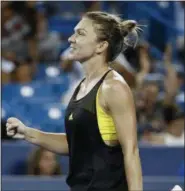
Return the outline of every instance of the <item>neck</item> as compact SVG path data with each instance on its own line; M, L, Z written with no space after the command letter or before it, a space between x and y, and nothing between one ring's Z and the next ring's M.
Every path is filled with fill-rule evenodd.
M108 70L109 66L108 68L108 63L107 63L101 58L93 58L87 61L82 63L82 65L84 72L87 83L88 82L98 77L103 73Z

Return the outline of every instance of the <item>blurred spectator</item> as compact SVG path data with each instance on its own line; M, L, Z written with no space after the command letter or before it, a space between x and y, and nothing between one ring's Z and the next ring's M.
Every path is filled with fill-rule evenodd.
M37 34L37 17L36 2L34 1L19 1L17 2L11 2L12 7L18 15L19 14L25 20L28 25L30 29L28 34L26 35L25 39L27 40L28 44L28 48L29 56L30 56L35 60L39 59L38 58L38 48L36 36Z
M23 60L19 62L16 62L16 67L14 75L14 80L19 83L27 83L32 81L33 79L34 71L35 73L34 67L34 63L31 57L28 57Z
M154 127L160 129L164 128L165 126L163 118L162 109L163 108L165 104L172 103L174 102L174 99L177 94L178 90L177 77L175 69L171 62L171 47L168 45L164 54L164 62L166 74L164 77L164 83L161 81L163 81L163 77L161 75L161 80L159 73L150 73L151 69L151 64L149 60L148 53L148 48L142 48L140 51L140 61L141 67L140 71L137 75L137 86L135 90L136 106L137 115L139 124L144 124L149 123ZM163 96L161 97L158 95L163 92ZM155 67L154 70L155 72Z
M43 60L56 60L57 58L59 49L61 45L60 35L58 32L54 32L48 31L48 20L47 13L48 9L40 9L38 5L39 2L30 1L16 2L11 2L3 6L2 11L2 49L6 51L11 51L15 52L18 60L22 59L30 55L34 61Z
M92 11L97 11L101 10L101 2L99 1L83 1L83 3L86 9L85 12Z
M146 82L142 87L142 89L135 94L136 98L136 107L138 123L141 124L145 124L149 123L153 126L159 126L155 128L159 128L159 129L163 128L163 122L161 110L162 108L162 102L161 102L156 98L158 98L159 90L157 82L153 81L155 82Z
M1 73L2 76L1 81L2 79L1 83L3 84L10 83L12 80L12 72L13 72L15 68L15 64L11 61L4 58L3 57L1 62L2 66Z
M51 2L38 2L36 3L37 15L37 38L39 57L40 61L55 61L58 57L59 50L62 42L61 41L60 35L59 32L53 31L49 31L48 28L48 21L50 13L51 10L52 12L52 7Z
M185 113L179 110L176 106L171 104L172 105L166 105L164 108L164 118L167 125L165 131L163 135L163 144L169 146L184 146L184 119Z
M2 51L2 66L1 70L2 78L2 84L5 84L10 83L14 81L14 74L16 66L16 54L14 52L8 51Z
M53 153L42 148L36 148L31 154L29 158L28 165L28 175L35 175L48 176L61 175L61 168L57 158L56 154Z
M185 98L184 92L185 88L184 90L184 75L185 77L184 66L181 64L176 64L177 81L178 90L177 94L175 98L175 102L182 111L185 111L185 110L184 101L185 103L184 96Z
M58 161L57 155L53 153L42 148L40 148L36 147L31 153L28 157L28 160L21 159L21 160L16 161L16 163L12 166L11 173L13 175L31 175L50 176L61 175L61 167Z
M10 3L2 8L2 51L8 51L15 52L17 57L19 58L23 58L27 56L28 56L28 49L27 44L25 40L26 35L29 33L30 29L27 23L26 22L20 15L16 14L11 5Z
M139 125L138 131L138 135L140 144L145 145L145 144L148 145L160 145L164 142L162 142L162 138L161 133L162 129L158 129L154 127L150 124L145 124L140 126Z
M184 19L185 3L182 1L179 2L175 2L175 8L176 12L175 10L176 27L178 31L177 36L177 48L180 53L184 48ZM184 56L183 54L182 56Z
M177 75L178 90L181 92L185 91L184 90L184 78L185 74L184 67L182 64L175 64L175 67Z
M165 129L160 129L156 128L150 124L145 124L139 128L139 132L140 143L145 144L150 144L172 146L184 146L184 112L178 111L177 107L174 106L176 105L167 105L162 108L164 108L163 111L164 119L166 124Z
M13 82L18 82L23 83L32 81L32 76L31 78L30 72L34 72L34 66L35 62L31 62L30 60L35 59L36 61L36 56L32 50L37 51L35 45L30 48L30 43L34 44L32 40L35 38L35 29L33 25L34 24L30 24L28 17L33 19L33 23L35 20L33 14L29 14L29 10L24 6L24 2L19 2L16 4L14 2L10 2L2 7L2 58L3 56L2 65L2 84ZM16 7L15 5L20 5ZM31 58L28 57L31 56Z
M12 82L25 83L30 82L34 79L33 78L35 71L35 65L32 58L30 57L26 57L22 59L18 60L17 61L16 55L14 52L10 52L6 51L2 53L2 66L1 70L2 76L2 84L10 83Z

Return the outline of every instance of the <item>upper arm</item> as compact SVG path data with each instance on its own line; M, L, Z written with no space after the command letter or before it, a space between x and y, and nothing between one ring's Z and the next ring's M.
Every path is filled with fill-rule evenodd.
M133 97L132 93L130 89L126 83L118 80L114 80L109 84L102 90L106 105L113 119L115 126L118 138L123 150L128 153L128 152L133 151L137 148L137 140L136 119L136 115Z

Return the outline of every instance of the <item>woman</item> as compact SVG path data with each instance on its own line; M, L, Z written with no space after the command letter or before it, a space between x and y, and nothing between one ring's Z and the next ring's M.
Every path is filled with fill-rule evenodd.
M19 120L15 118L9 118L7 122L7 134L16 138L21 138L45 148L53 152L69 155L69 160L70 168L67 182L72 191L110 191L143 190L141 168L138 148L137 144L136 121L135 111L132 94L128 86L122 77L117 73L109 68L108 63L114 60L120 52L132 43L129 39L130 34L138 35L136 31L137 27L136 22L130 20L122 22L119 17L102 12L87 12L74 29L74 33L69 39L71 51L70 49L69 59L79 61L82 65L85 75L85 77L76 89L66 110L65 122L66 130L66 134L62 134L46 133L26 126Z
M29 157L27 168L28 170L28 175L33 175L48 176L61 175L61 168L59 163L57 159L57 156L53 153L42 148L36 148L31 154Z

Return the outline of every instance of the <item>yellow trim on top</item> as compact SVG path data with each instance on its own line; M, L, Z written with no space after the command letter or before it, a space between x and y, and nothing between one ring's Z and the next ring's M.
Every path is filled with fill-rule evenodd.
M99 89L96 96L96 106L97 118L99 130L103 140L105 141L109 141L118 140L117 137L115 126L112 118L109 114L105 113L105 112L100 105L99 100L99 93L100 87Z

